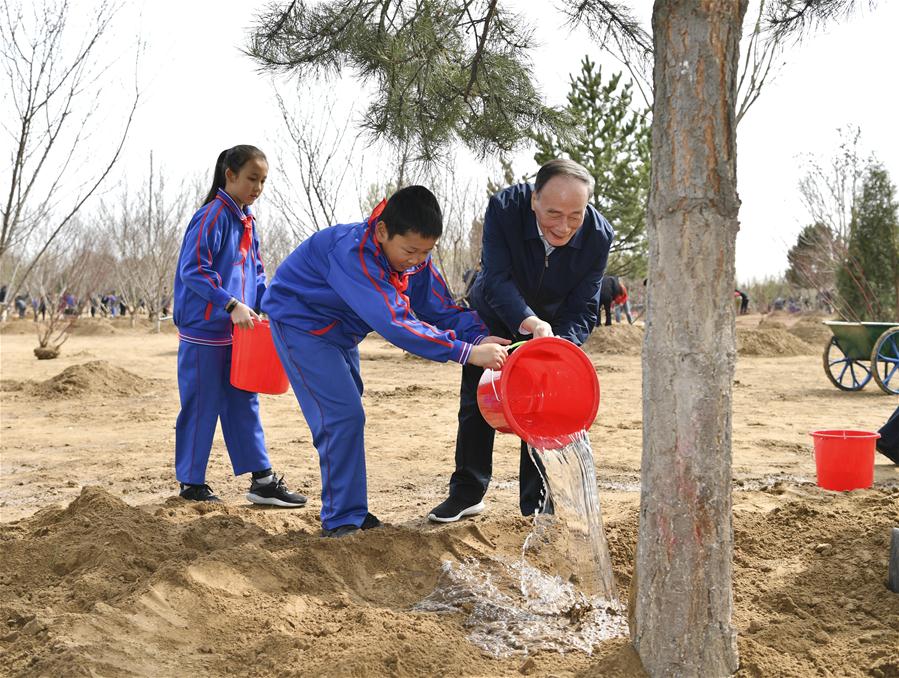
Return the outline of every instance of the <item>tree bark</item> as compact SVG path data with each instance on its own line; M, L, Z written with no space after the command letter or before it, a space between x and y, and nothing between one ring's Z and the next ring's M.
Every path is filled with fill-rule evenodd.
M739 42L747 0L656 0L653 15L655 60L652 147L652 175L647 226L650 245L647 322L642 362L644 399L641 508L632 614L632 639L650 676L727 676L738 668L736 637L732 622L731 403L735 357L734 260L739 204L736 188L735 105Z

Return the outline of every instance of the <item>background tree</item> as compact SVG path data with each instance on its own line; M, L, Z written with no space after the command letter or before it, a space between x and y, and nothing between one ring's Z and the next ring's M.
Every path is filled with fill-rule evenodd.
M177 188L170 188L164 178L165 172L156 174L151 153L147 183L142 190L132 193L127 186L123 186L116 202L112 205L105 202L101 204L98 219L110 243L110 249L115 259L112 288L116 291L119 302L125 306L134 325L138 308L142 304L158 331L162 310L170 307L176 265L185 227L194 209L196 188L188 183L179 183ZM109 290L95 289L93 293L103 293Z
M885 168L872 164L865 174L852 219L846 258L840 267L837 277L840 304L845 316L854 319L877 321L899 321L899 269L899 221L897 217L896 191Z
M586 25L602 46L617 47L623 58L654 56L652 163L647 231L650 244L647 329L643 355L644 399L641 507L631 635L649 675L722 676L737 670L737 651L732 617L731 407L735 343L733 293L735 244L739 203L736 191L736 99L739 44L747 0L655 0L651 43L622 1L568 0L565 7L574 22ZM536 125L550 121L532 84L525 51L530 30L504 13L497 0L435 3L395 0L330 0L309 8L295 1L285 8L273 5L260 19L249 48L264 66L307 74L311 69L338 72L343 64L378 87L366 127L401 141L412 140L424 158L439 156L439 147L457 139L480 152L511 147ZM855 2L846 0L779 0L768 13L778 35L786 35Z
M794 246L789 249L787 256L789 266L785 275L787 282L795 287L812 288L820 292L833 292L835 282L835 244L831 230L823 223L817 222L803 228Z
M10 278L8 300L12 298L56 239L67 230L86 201L95 193L116 164L128 133L140 97L136 87L122 130L113 134L111 147L97 145L92 122L102 103L107 100L102 96L104 67L96 58L111 27L116 5L101 1L88 23L88 32L76 37L69 25L69 2L46 0L25 5L5 0L0 5L0 55L8 96L2 97L4 129L11 144L8 152L10 168L0 214L0 264L6 264L4 274ZM80 167L85 156L100 156L109 153L102 170L86 177ZM18 251L18 256L6 258L10 251ZM21 266L8 266L14 261Z
M650 173L650 128L647 110L637 111L633 108L632 83L621 83L621 73L615 74L604 84L601 69L585 56L578 75L572 77L566 112L572 129L570 133L536 133L532 137L538 146L534 158L539 166L554 158L566 156L587 168L596 181L592 203L613 225L616 232L607 269L610 274L637 277L645 275L647 246L645 234L645 225Z

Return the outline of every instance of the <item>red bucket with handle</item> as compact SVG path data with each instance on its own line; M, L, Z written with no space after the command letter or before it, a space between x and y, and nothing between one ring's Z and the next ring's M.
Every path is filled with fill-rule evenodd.
M828 490L843 491L870 488L873 483L874 462L876 442L880 437L880 433L854 430L821 430L810 433L814 440L814 449L818 486Z
M270 394L281 394L287 391L289 382L275 349L268 320L254 320L254 329L244 329L234 325L230 378L231 384L236 388L252 392Z
M570 342L552 336L527 341L511 353L501 370L485 369L478 386L477 399L480 410L486 421L497 431L515 434L532 446L545 449L567 444L575 433L589 429L596 417L600 400L600 390L595 368L585 352Z

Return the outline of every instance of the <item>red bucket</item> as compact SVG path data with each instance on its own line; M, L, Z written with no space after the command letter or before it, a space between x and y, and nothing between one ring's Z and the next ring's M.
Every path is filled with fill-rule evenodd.
M501 370L486 369L478 384L477 399L480 410L486 421L498 431L515 434L534 447L543 448L553 447L570 442L572 434L588 429L595 419L600 401L599 383L593 363L580 348L565 340L546 336L526 342L511 354Z
M281 394L286 392L289 384L287 376L279 360L272 338L268 320L254 321L254 328L250 330L234 326L230 379L232 385L236 388L256 393Z
M869 488L873 483L874 460L876 440L880 438L880 433L850 430L823 430L812 432L814 446L818 486L829 490L842 491Z

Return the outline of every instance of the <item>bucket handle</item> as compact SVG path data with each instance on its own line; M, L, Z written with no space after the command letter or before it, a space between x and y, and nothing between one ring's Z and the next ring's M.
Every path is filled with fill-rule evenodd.
M527 342L527 340L523 340L511 344L505 347L507 351L508 352L512 352L514 350Z

